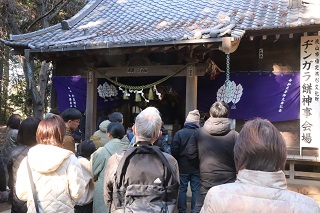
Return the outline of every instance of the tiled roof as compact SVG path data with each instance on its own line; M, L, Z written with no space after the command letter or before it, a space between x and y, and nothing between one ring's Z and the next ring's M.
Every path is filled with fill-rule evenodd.
M190 43L194 41L217 41L226 34L230 34L236 39L241 38L247 30L277 29L320 24L320 0L305 0L301 8L289 9L289 0L91 0L81 11L72 18L54 26L30 33L19 35L11 35L10 41L0 40L10 46L21 46L28 47L37 51L58 51L78 49L110 48L114 47Z

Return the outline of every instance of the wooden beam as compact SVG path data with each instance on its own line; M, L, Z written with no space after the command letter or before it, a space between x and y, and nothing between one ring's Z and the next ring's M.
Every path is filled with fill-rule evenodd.
M115 77L131 77L152 76L167 76L172 74L178 71L179 70L184 68L184 65L162 65L157 66L132 66L114 67L110 67L98 68L96 69L102 76ZM186 68L179 73L175 76L185 76L186 74Z
M148 48L146 47L140 47L142 48L137 48L136 51L136 53L149 52Z
M164 51L166 51L173 48L173 46L165 46L164 49Z
M287 179L287 184L292 186L295 185L299 185L297 186L301 187L301 185L310 186L315 186L319 187L320 185L320 181L318 180L310 180L296 179L290 180L292 179Z
M212 47L213 47L214 43L207 43L206 42L205 47L209 49Z
M314 25L304 26L292 28L273 29L257 30L246 30L246 35L249 36L257 36L268 35L287 34L291 33L295 34L299 34L299 33L303 34L305 32L318 32L318 31L320 28L320 24L316 24Z
M179 50L180 50L188 46L186 45L179 45L175 47Z

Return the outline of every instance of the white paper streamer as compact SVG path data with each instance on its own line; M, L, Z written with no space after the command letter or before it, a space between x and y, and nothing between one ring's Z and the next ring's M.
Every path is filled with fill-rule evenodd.
M154 86L154 90L160 101L161 99L162 101L161 93L158 92L155 84Z

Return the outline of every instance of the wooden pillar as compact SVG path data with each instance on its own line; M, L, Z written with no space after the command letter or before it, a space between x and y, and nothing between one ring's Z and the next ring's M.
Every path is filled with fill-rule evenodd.
M95 132L96 128L96 121L97 101L97 80L95 76L95 72L91 70L87 72L87 83L86 102L86 109L85 114L86 112L86 119L85 130L86 128L85 135L85 140L89 139L91 135Z
M188 112L192 110L197 109L197 85L198 79L195 72L195 67L193 66L189 66L188 68L187 66L186 83L186 103L185 112L185 116L187 116Z
M294 179L295 177L294 178L295 174L295 164L294 166L295 162L296 161L292 160L290 161L289 162L289 179Z

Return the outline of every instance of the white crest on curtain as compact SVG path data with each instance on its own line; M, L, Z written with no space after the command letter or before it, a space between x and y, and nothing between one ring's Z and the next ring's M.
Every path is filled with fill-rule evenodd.
M116 97L118 95L118 91L116 87L112 84L109 85L106 81L103 85L100 84L97 89L98 91L99 96L104 99L106 100L104 101L108 101L107 97L108 98L112 99L112 97Z
M70 87L68 87L69 93L68 94L69 102L69 106L72 107L77 108L76 103L75 97Z

